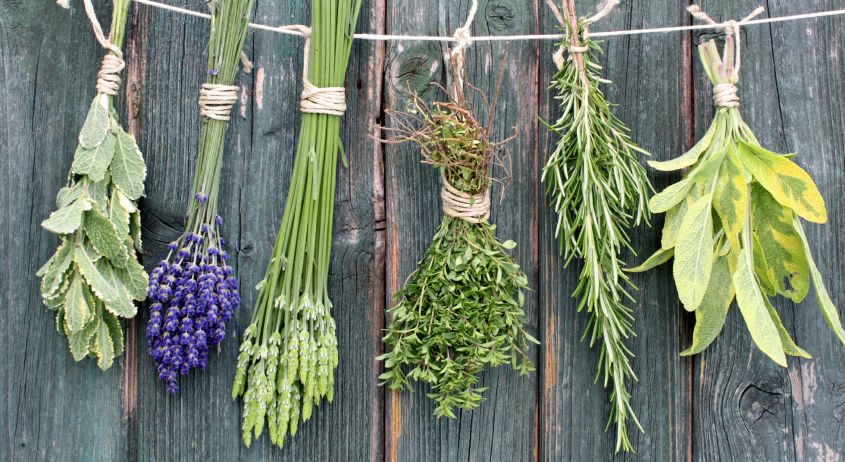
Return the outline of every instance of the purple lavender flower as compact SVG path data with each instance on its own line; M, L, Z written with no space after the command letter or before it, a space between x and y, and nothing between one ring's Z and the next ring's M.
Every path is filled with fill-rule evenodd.
M220 237L218 228L223 222L217 215L212 224L202 224L198 232L188 232L176 243L169 245L170 255L151 272L148 291L148 295L153 302L146 332L149 343L149 355L156 361L159 379L166 381L168 393L175 394L179 391L179 376L188 374L193 367L202 369L207 366L210 348L219 344L225 338L225 323L233 319L240 302L237 280L233 269L227 262L229 254L222 250L225 241ZM207 203L207 195L197 192L194 200L201 207Z

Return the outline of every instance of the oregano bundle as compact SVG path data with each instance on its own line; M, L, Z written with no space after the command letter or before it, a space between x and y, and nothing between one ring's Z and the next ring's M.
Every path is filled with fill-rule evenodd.
M439 228L418 267L395 297L399 301L390 311L391 319L384 337L386 352L377 358L383 361L386 371L378 377L393 390L411 389L411 380L429 384L432 391L428 396L436 401L435 416L456 418L455 409L472 410L484 400L485 387L478 387L479 375L485 368L508 364L523 375L535 370L528 356L528 343L540 343L525 331L524 292L528 287L527 278L509 252L517 245L512 241L500 242L495 235L495 226L489 223L490 185L489 169L502 144L489 141L488 129L478 122L463 97L463 89L453 101L436 103L430 108L415 95L406 114L393 114L408 119L408 130L400 130L400 141L413 141L419 145L425 162L439 169L443 185L441 196L444 214ZM411 129L410 125L421 125L420 129Z
M89 2L85 5L101 44L109 49L98 77L97 94L93 100L78 138L79 144L76 150L66 186L59 191L56 202L58 209L41 224L45 229L59 236L61 242L56 252L36 273L41 279L41 295L46 306L56 312L56 327L58 332L67 336L72 356L77 362L88 356L96 357L98 366L105 371L124 350L123 334L119 318L133 318L137 311L134 301L142 301L146 295L147 276L136 255L141 249L141 229L140 214L136 202L143 195L146 170L143 158L133 137L122 128L113 105L113 97L117 94L120 80L118 74L124 65L121 50L130 0L115 0L109 38L103 37Z
M736 85L739 74L738 31L725 38L724 56L720 57L715 40L709 40L698 47L704 69L713 85L717 111L709 130L691 150L674 160L650 163L656 170L673 171L690 168L684 178L651 198L650 205L654 212L666 212L661 248L635 271L644 271L674 258L673 273L680 300L686 310L695 313L696 321L691 346L680 354L691 355L703 351L719 335L734 298L756 346L780 366L787 366L786 355L808 357L808 353L796 345L769 299L780 294L798 304L807 296L812 281L820 309L834 333L845 344L845 331L812 256L800 218L816 223L826 223L827 215L824 201L811 177L791 159L795 155L779 155L763 148L741 116Z

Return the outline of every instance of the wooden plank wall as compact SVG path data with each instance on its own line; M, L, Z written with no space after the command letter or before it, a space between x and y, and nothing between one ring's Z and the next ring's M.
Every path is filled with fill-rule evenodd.
M504 368L483 374L488 399L481 408L452 421L436 419L423 387L399 395L378 386L380 338L392 297L421 258L440 219L437 175L410 145L381 145L372 140L387 108L402 108L409 88L432 100L442 97L429 84L446 84L442 45L429 43L355 43L346 86L348 109L342 131L351 166L339 172L331 280L341 354L334 404L323 405L284 449L271 448L265 437L248 449L240 444L240 405L228 397L240 333L246 327L281 216L298 128L303 39L263 32L250 33L245 50L256 66L252 74L240 75L241 101L227 137L221 209L242 286L243 307L209 368L186 379L179 397L167 397L146 354L145 312L127 325L127 352L113 369L101 373L91 361L73 363L64 338L55 333L52 316L41 306L35 272L58 243L39 223L53 210L55 193L64 182L102 53L93 38L79 0L68 13L51 1L0 0L0 251L0 296L3 302L0 343L7 357L0 366L0 454L3 460L141 460L438 461L607 460L613 458L613 438L603 431L608 408L606 392L592 381L598 355L579 339L586 323L570 296L577 282L578 264L564 268L553 239L554 216L547 208L538 174L553 142L535 116L554 118L558 112L546 89L552 69L552 42L476 43L467 52L468 80L493 95L501 55L505 71L493 132L500 139L516 130L520 137L510 145L512 183L492 212L501 238L518 241L516 255L534 290L527 295L529 326L543 343L532 351L538 372L523 378ZM620 460L839 460L845 443L845 351L827 328L811 295L800 307L781 301L776 306L797 340L815 359L795 359L783 370L755 351L740 316L732 311L722 337L702 355L690 360L677 355L688 343L692 321L681 312L668 266L637 277L637 338L631 342L640 383L634 386L634 406L647 432L631 435L638 452L616 457ZM744 67L740 90L745 118L767 148L797 153L827 199L831 223L806 229L835 302L841 305L844 219L845 121L845 18L824 19L750 27L743 33ZM127 68L120 111L144 151L149 171L143 210L146 267L154 266L180 231L198 140L197 92L205 71L206 22L134 4L127 37ZM705 131L713 112L709 88L694 51L699 32L610 38L602 61L611 84L604 89L639 144L662 160L677 156ZM465 20L470 0L365 0L358 31L448 35ZM559 28L542 0L482 0L472 33L490 35L555 32ZM626 0L594 30L626 29L690 23L683 0ZM308 1L256 0L254 21L269 24L309 23ZM845 8L845 0L770 0L765 4L771 16ZM745 16L759 1L701 0L701 7L718 19ZM654 217L653 227L635 230L634 245L644 256L657 246L662 217ZM655 188L662 189L678 177L650 172ZM103 23L111 14L108 0L94 0ZM594 12L596 0L577 1L581 14ZM167 0L168 4L197 6L199 2Z

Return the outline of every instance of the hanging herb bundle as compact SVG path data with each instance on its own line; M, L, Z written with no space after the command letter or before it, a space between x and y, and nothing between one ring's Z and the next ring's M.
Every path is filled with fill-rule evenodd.
M559 19L566 24L569 36L560 45L560 52L554 56L559 69L553 77L550 88L556 92L555 98L563 112L558 120L547 128L559 138L543 170L542 180L546 185L546 194L557 215L556 235L567 265L575 258L583 262L579 283L572 296L579 299L578 311L586 309L589 319L584 335L589 337L591 346L598 344L601 351L596 379L601 379L605 388L610 387L611 414L607 423L616 425L616 450L633 451L627 432L629 418L642 431L631 405L631 395L626 382L637 380L631 364L632 353L626 343L634 334L632 309L625 304L633 300L628 291L634 287L629 278L621 269L620 252L631 248L627 230L650 216L646 202L651 187L636 154L649 154L633 143L624 124L614 115L600 88L601 83L610 83L601 77L597 56L601 51L600 43L589 38L587 26L606 14L619 2L609 2L603 10L591 18L578 20L572 2L567 3L566 22L553 3L549 2ZM564 61L562 52L569 49L569 58Z
M673 272L679 296L686 310L695 312L696 322L691 346L681 354L690 355L703 351L720 334L734 297L753 340L760 350L781 366L787 366L786 355L809 357L790 337L769 298L781 295L798 304L807 295L811 280L815 288L817 301L826 321L844 344L845 332L813 258L800 219L823 224L827 218L824 201L810 176L790 159L794 156L776 154L763 148L741 117L736 85L740 69L739 28L725 38L724 56L720 58L715 41L709 40L699 46L700 57L705 71L714 86L714 99L717 111L711 126L702 139L686 154L666 162L651 162L651 166L660 171L675 171L691 167L684 179L654 196L650 202L653 211L666 213L661 248L637 270L648 270L674 257ZM696 8L689 8L696 17L715 24Z
M441 225L418 267L395 297L399 301L390 311L392 318L384 338L387 352L377 358L384 361L386 371L379 378L393 390L411 389L411 380L428 383L432 391L428 396L436 401L435 416L456 418L455 409L472 410L481 404L486 387L478 387L479 376L486 366L497 367L508 363L523 376L535 369L528 356L528 343L540 343L525 331L524 292L527 288L527 278L509 252L517 245L512 241L500 242L495 236L495 226L489 223L490 193L490 167L505 142L495 143L489 139L489 129L477 121L460 85L455 83L451 101L436 103L431 108L414 95L406 113L393 113L402 128L393 130L400 135L394 142L412 141L419 145L424 161L440 170L442 185L441 196L443 211ZM460 75L462 58L454 58L453 75Z
M57 209L41 224L45 229L60 236L61 242L56 252L37 273L41 280L41 293L45 305L56 312L57 331L67 336L73 358L78 362L87 356L96 357L98 365L103 370L108 369L123 351L123 333L118 318L132 318L138 312L134 302L145 299L147 276L135 253L141 249L140 213L135 202L143 195L146 171L143 158L132 136L122 130L112 100L118 93L120 81L119 73L124 67L121 49L130 0L115 0L109 37L105 38L89 1L84 4L99 41L108 51L98 75L97 92L79 135L79 145L75 153L67 185L58 192Z
M188 209L186 229L178 240L168 246L169 254L151 273L148 293L153 302L146 331L149 342L149 354L156 362L159 379L166 381L168 393L174 394L179 392L178 378L194 368L205 368L208 364L210 348L218 345L225 338L225 323L231 320L240 303L237 279L228 261L224 238L220 234L222 219L218 213L218 201L225 133L228 127L229 114L237 98L238 87L233 85L237 73L240 54L246 35L253 0L210 0L211 21L208 50L208 76L202 88L199 99L203 120L192 193L194 198Z
M340 118L345 110L344 81L361 0L312 0L312 28L306 32L305 61L301 110L303 114L290 188L278 236L265 276L258 285L259 296L250 326L245 330L232 391L233 400L243 395L244 405L242 429L244 445L248 446L262 434L266 418L271 443L281 447L288 431L295 436L299 422L308 420L323 396L333 400L334 370L338 364L337 343L328 290L328 275L331 247L337 160L343 153L340 137Z

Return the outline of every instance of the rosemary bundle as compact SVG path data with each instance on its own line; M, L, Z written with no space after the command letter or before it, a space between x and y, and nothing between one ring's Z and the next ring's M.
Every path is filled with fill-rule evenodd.
M338 364L337 342L328 285L337 161L343 153L340 137L340 117L345 109L343 86L361 0L313 0L310 36L306 42L306 75L301 104L303 116L288 196L278 236L265 276L258 285L259 295L250 326L244 332L232 394L234 400L243 395L243 442L247 446L262 434L266 418L271 443L282 447L288 430L294 437L300 421L307 421L323 396L333 400L334 370Z
M442 182L441 198L444 212L440 227L416 270L395 297L399 301L390 311L392 317L385 336L386 352L377 358L383 361L386 370L379 378L393 390L411 389L411 380L428 383L432 391L428 396L436 401L435 416L456 418L455 409L472 410L482 402L486 387L478 387L479 375L486 366L497 367L508 363L523 376L535 369L528 356L528 343L540 343L525 331L524 292L528 283L526 276L508 252L517 246L513 241L500 242L495 236L495 226L488 222L490 202L490 167L504 143L490 142L488 128L477 121L460 88L451 102L439 102L430 107L414 95L405 113L393 113L400 125L408 128L393 129L400 137L392 142L412 141L419 145L424 161L440 170ZM453 66L453 74L461 71Z
M123 352L123 333L118 318L132 318L138 312L134 302L145 299L147 276L135 253L141 250L140 212L135 202L143 195L146 170L143 158L133 137L122 129L112 101L118 93L120 80L119 75L124 66L121 49L130 0L114 0L110 36L105 39L90 4L86 4L86 9L100 43L109 50L98 75L97 92L79 135L79 145L75 153L67 185L58 192L57 209L41 224L45 229L60 236L61 242L55 254L36 273L41 279L41 294L45 305L56 313L56 329L67 336L72 356L77 362L88 356L96 357L98 366L104 370L112 366L113 360Z
M736 85L739 74L738 32L725 38L724 56L720 57L715 41L711 40L699 45L700 58L705 71L714 86L714 101L718 109L709 130L691 150L674 160L649 163L659 171L675 171L691 167L684 179L651 198L650 205L654 212L666 212L661 248L636 270L645 271L674 258L673 271L677 291L685 309L695 313L696 322L691 346L681 355L697 354L711 344L720 333L734 297L756 347L778 364L786 367L786 355L808 357L808 353L794 343L769 299L780 294L798 304L807 296L811 280L815 288L817 302L827 322L840 340L845 344L845 331L814 261L799 217L814 223L826 223L827 213L823 198L808 173L792 161L793 155L779 155L763 148L741 117Z
M178 378L194 368L205 368L208 363L210 348L218 345L225 336L225 323L231 320L240 303L237 279L228 261L229 255L224 249L225 241L219 232L223 222L217 211L224 141L231 109L237 98L238 87L232 85L236 77L241 49L245 40L253 0L210 0L211 24L208 49L208 76L200 94L201 113L203 117L193 188L193 200L188 209L186 229L178 240L168 246L168 256L152 271L148 293L153 302L146 331L149 342L149 354L156 361L158 377L166 382L168 392L174 394L179 391Z
M629 418L642 431L631 405L631 394L625 382L638 380L631 365L632 353L626 343L635 333L633 328L634 314L626 303L633 300L628 291L634 287L623 269L620 253L625 249L632 250L627 230L649 216L647 198L651 188L644 169L638 161L637 154L649 154L633 143L624 124L614 115L599 86L609 82L601 77L597 56L601 52L600 43L589 38L585 31L592 18L577 20L570 10L569 36L559 45L570 49L569 59L559 59L559 70L553 77L550 88L556 92L555 98L563 112L555 123L546 127L559 138L543 170L542 180L546 186L546 194L557 215L556 234L567 266L574 258L582 261L580 281L572 296L579 299L578 311L586 310L590 317L583 337L590 337L590 347L598 345L601 350L596 381L601 379L605 388L610 387L611 414L607 423L616 425L616 450L633 451L627 432ZM575 46L584 51L572 52Z

